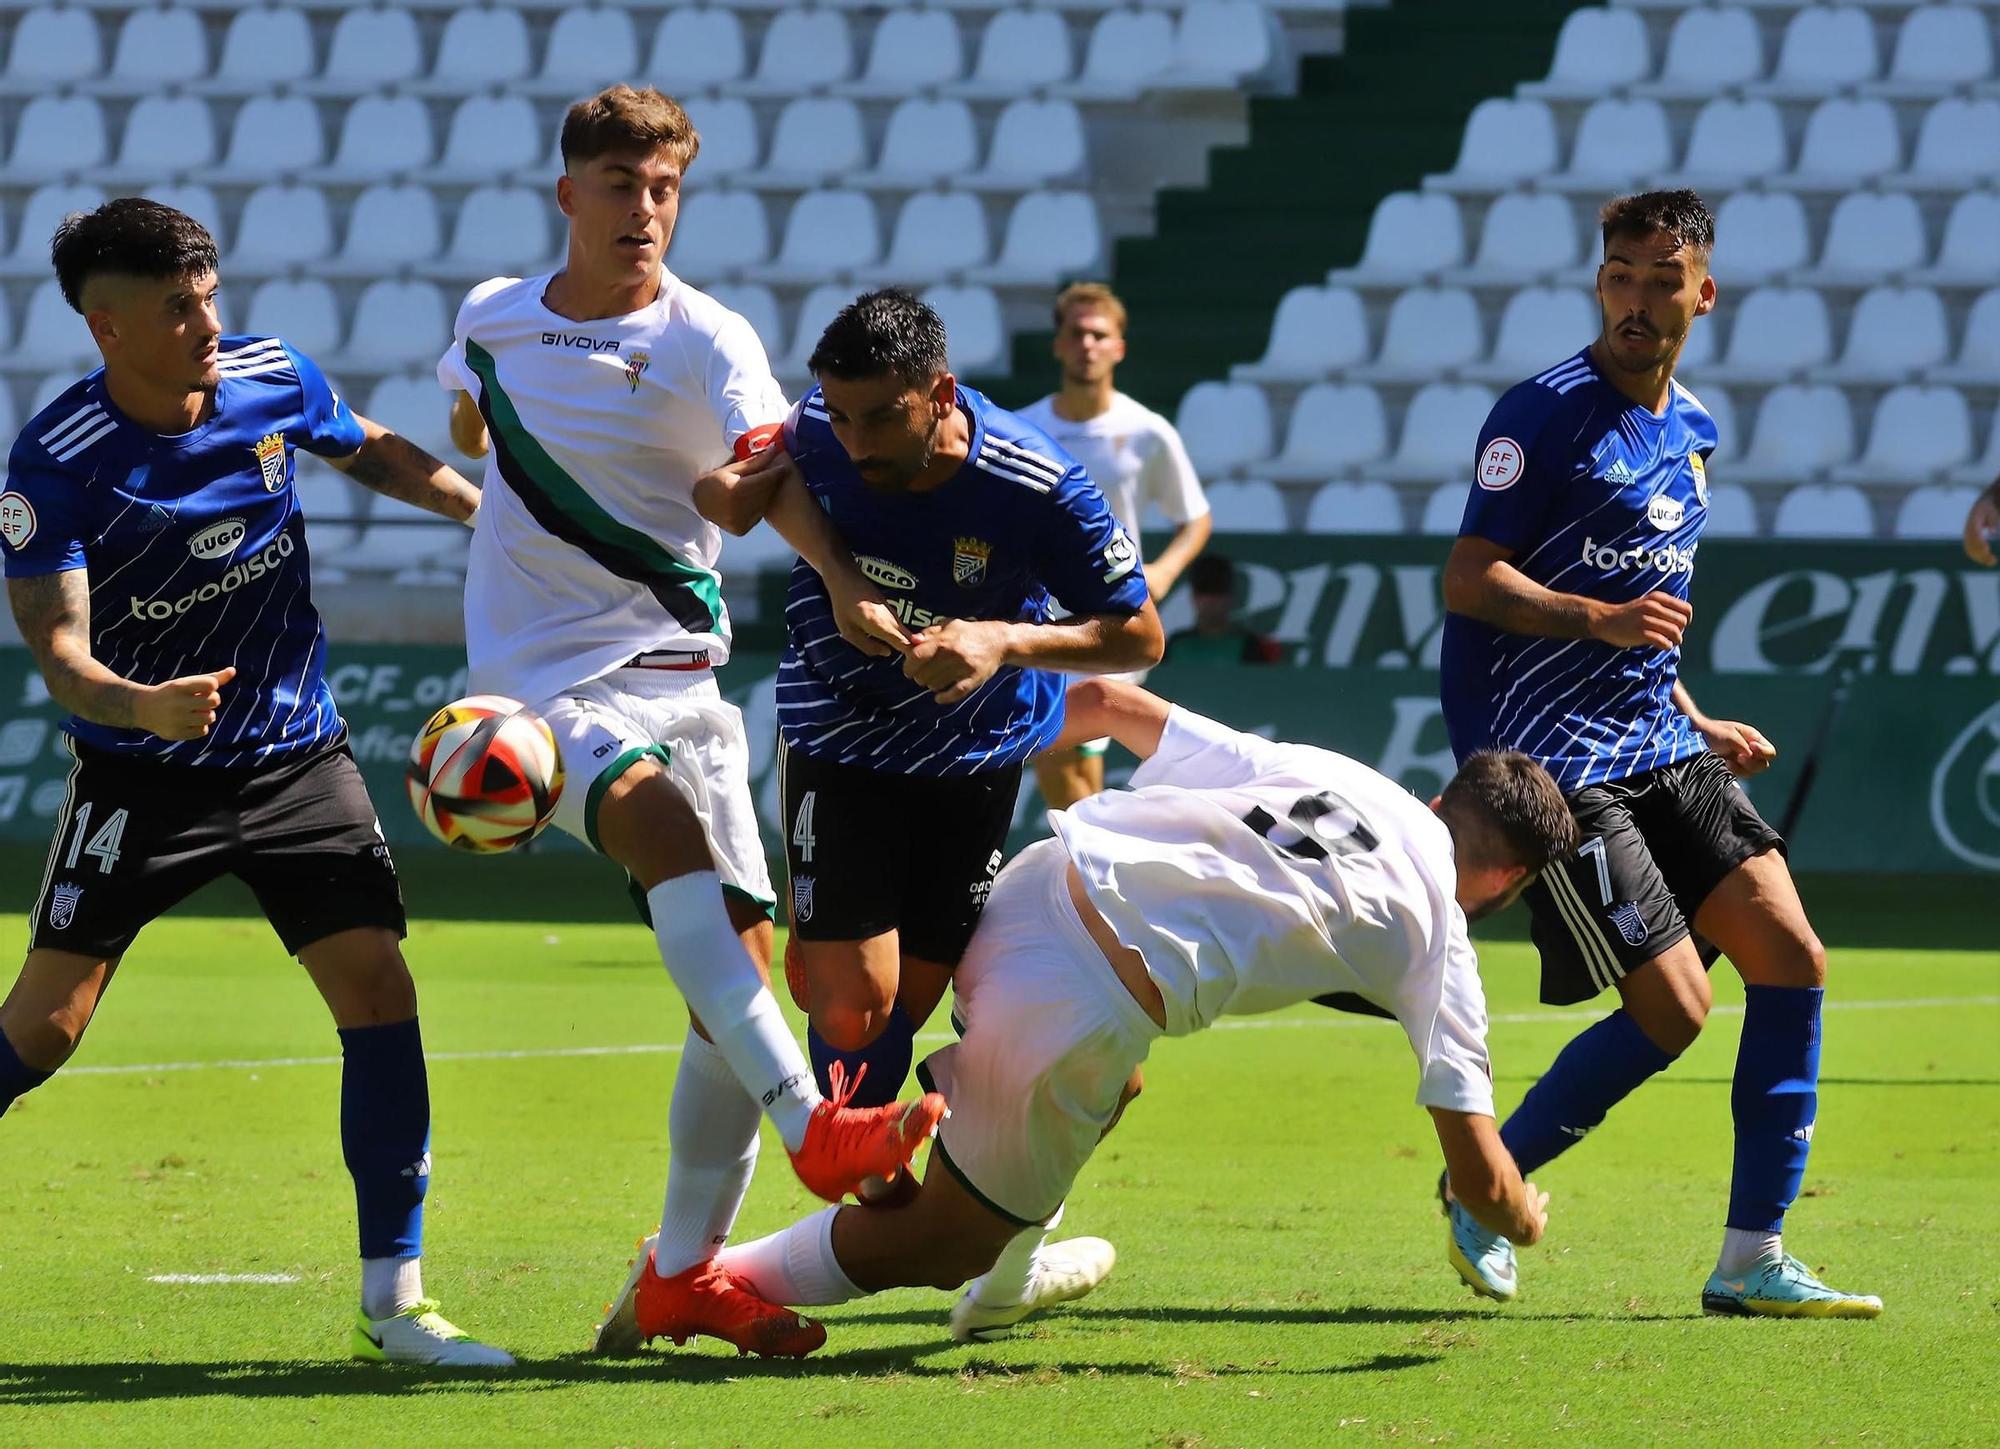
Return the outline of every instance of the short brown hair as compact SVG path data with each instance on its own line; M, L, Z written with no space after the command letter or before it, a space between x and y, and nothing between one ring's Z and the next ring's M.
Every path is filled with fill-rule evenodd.
M1700 195L1689 188L1641 193L1615 198L1603 207L1599 216L1602 238L1607 245L1617 235L1640 237L1663 232L1691 253L1705 267L1715 243L1715 219Z
M1055 326L1059 330L1065 325L1070 308L1081 306L1103 311L1110 315L1122 335L1127 330L1128 315L1126 307L1108 285L1091 281L1081 281L1066 286L1055 299L1053 314Z
M1555 781L1542 766L1522 752L1486 750L1472 753L1444 789L1437 808L1457 839L1462 856L1469 850L1477 864L1521 864L1531 877L1574 851L1578 842L1577 824Z
M619 83L572 105L566 114L561 133L561 151L566 169L610 153L668 151L684 175L698 154L700 141L694 124L678 101L654 88L639 89Z

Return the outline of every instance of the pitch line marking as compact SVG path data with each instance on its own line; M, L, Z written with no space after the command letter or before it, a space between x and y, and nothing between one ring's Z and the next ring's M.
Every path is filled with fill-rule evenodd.
M300 1282L298 1275L287 1273L163 1273L149 1276L146 1281L157 1284L188 1285L263 1284L267 1285L290 1284Z
M128 1064L87 1065L64 1068L60 1076L156 1075L207 1070L258 1070L283 1067L340 1065L342 1057L331 1055ZM524 1049L427 1052L429 1063L534 1060L676 1054L682 1050L681 1043L643 1043L637 1044ZM1320 1016L1226 1020L1213 1025L1214 1030L1322 1029L1356 1028L1374 1024L1374 1018L1330 1013ZM1847 1011L2000 1006L2000 994L1950 997L1827 1002L1824 1011ZM1488 1018L1491 1024L1547 1024L1586 1020L1585 1009L1500 1013ZM918 1033L918 1042L948 1043L959 1039L953 1032ZM1713 1006L1710 1016L1741 1016L1742 1005Z

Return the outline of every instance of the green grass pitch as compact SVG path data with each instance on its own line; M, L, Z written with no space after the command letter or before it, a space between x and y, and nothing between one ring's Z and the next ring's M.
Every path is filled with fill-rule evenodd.
M455 1443L1243 1446L1407 1443L1993 1444L1997 1296L1987 1223L2000 1182L2000 956L1980 948L1978 885L1819 890L1812 898L1834 955L1819 1133L1787 1242L1839 1284L1882 1293L1888 1310L1875 1324L1705 1320L1697 1298L1718 1242L1729 1168L1729 1088L1742 995L1732 972L1717 971L1718 1013L1696 1048L1539 1179L1553 1195L1550 1239L1523 1257L1523 1295L1504 1309L1472 1299L1447 1270L1432 1191L1437 1158L1405 1043L1392 1025L1307 1009L1160 1045L1145 1094L1077 1186L1065 1231L1102 1233L1120 1246L1118 1272L1096 1295L1003 1344L961 1348L944 1333L945 1296L911 1291L826 1311L829 1345L803 1364L740 1359L717 1345L604 1361L583 1353L597 1314L661 1199L667 1092L685 1016L643 933L617 919L618 891L599 876L527 860L412 875L416 923L408 949L420 982L436 1119L426 1278L451 1317L522 1356L517 1373L444 1378L344 1361L355 1284L349 1187L337 1149L337 1043L307 982L237 899L212 898L146 932L73 1067L0 1121L0 1444ZM1539 1009L1525 944L1482 943L1503 1111L1589 1013ZM740 1231L769 1231L812 1207L769 1141ZM286 1284L159 1284L156 1274L291 1274ZM562 920L580 899L605 910L597 921Z

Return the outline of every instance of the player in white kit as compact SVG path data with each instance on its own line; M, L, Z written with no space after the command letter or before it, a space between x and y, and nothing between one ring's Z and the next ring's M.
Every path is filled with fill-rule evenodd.
M1183 571L1205 546L1212 530L1211 510L1179 434L1170 421L1115 388L1114 369L1126 356L1127 311L1117 296L1102 283L1082 282L1065 287L1054 303L1055 336L1053 350L1061 366L1062 388L1019 412L1079 461L1103 491L1115 518L1141 547L1142 517L1150 504L1176 526L1172 538L1144 567L1153 602L1162 606ZM1103 789L1106 740L1098 739L1044 752L1034 763L1038 786L1049 808L1062 809ZM1145 673L1111 677L1142 681Z
M1044 1233L1115 1112L1127 1077L1159 1036L1195 1033L1223 1016L1259 1013L1330 996L1355 997L1401 1024L1421 1067L1417 1101L1431 1112L1455 1193L1479 1218L1540 1239L1547 1198L1522 1180L1497 1133L1486 1041L1486 1005L1466 922L1506 906L1547 863L1574 848L1577 828L1552 779L1523 754L1474 755L1429 806L1369 767L1322 749L1264 741L1184 710L1127 683L1093 678L1070 690L1067 735L1108 734L1144 761L1130 784L1050 815L1057 837L1032 845L1002 871L954 986L963 1039L934 1053L918 1070L953 1102L920 1191L902 1210L833 1208L721 1256L737 1278L776 1303L827 1304L900 1285L954 1288L981 1275L1028 1286L1012 1301L990 1301L976 1280L951 1317L961 1339L1003 1332L1035 1309L1089 1291L1111 1268L1111 1245L1089 1237L1044 1245Z
M555 823L624 867L641 895L662 956L694 1019L681 1055L670 1116L670 1173L661 1232L598 1333L600 1349L627 1349L655 1336L719 1335L743 1349L794 1355L816 1347L824 1332L741 1291L712 1260L735 1220L755 1163L760 1110L770 1115L808 1188L834 1202L868 1176L897 1173L944 1111L938 1097L861 1112L824 1098L768 987L774 901L748 786L748 755L739 711L721 698L712 671L727 661L731 633L715 564L721 537L695 503L719 471L739 470L777 434L788 409L750 325L664 269L683 177L700 144L683 108L661 92L617 86L571 107L564 124L557 202L571 223L565 266L549 275L483 282L466 297L437 375L454 396L451 428L462 450L488 460L466 583L465 614L470 687L527 702L555 732L567 779ZM803 489L780 494L768 517L827 579L842 623L873 594Z

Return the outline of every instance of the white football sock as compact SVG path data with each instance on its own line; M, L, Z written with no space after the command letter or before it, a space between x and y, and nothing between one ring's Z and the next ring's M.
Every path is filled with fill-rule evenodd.
M840 1208L833 1205L777 1233L746 1244L728 1246L718 1256L719 1263L741 1277L760 1296L771 1302L792 1306L833 1305L866 1295L842 1271L831 1245L832 1224Z
M714 1256L726 1242L752 1178L757 1159L760 1112L717 1048L689 1027L670 1105L670 1167L653 1271L667 1278Z
M740 1084L770 1117L790 1151L801 1146L813 1109L821 1099L808 1062L728 918L716 871L699 871L660 882L645 893L663 961L692 1013L703 1022Z
M369 1319L389 1318L423 1299L420 1256L362 1259L362 1310Z
M1726 1227L1723 1246L1718 1261L1717 1271L1724 1274L1738 1274L1765 1260L1775 1261L1783 1256L1781 1233Z
M1026 1301L1032 1280L1035 1254L1062 1219L1064 1208L1060 1205L1047 1224L1024 1228L1009 1241L990 1270L970 1283L967 1290L978 1303L991 1307L1011 1306Z

